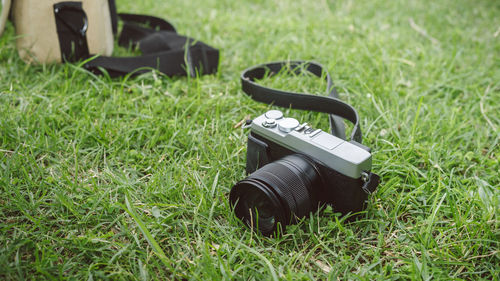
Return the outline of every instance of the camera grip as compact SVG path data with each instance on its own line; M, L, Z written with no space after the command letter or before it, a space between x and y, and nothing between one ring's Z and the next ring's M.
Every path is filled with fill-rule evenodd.
M269 147L266 143L256 138L250 133L248 137L247 152L247 158L246 171L248 175L270 162Z

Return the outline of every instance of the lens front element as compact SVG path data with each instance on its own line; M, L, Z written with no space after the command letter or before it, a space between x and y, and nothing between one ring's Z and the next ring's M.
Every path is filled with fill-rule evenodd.
M239 218L249 226L258 230L265 235L270 235L276 230L278 223L284 224L285 220L285 215L281 203L274 193L264 184L258 181L248 178L237 183L232 189L230 195L230 200L231 204L234 208L235 214Z
M272 203L266 196L262 191L258 190L250 194L249 193L247 200L244 201L243 209L249 211L244 213L250 216L245 218L247 224L248 224L257 226L263 232L269 232L273 230L276 220L274 213L274 207Z

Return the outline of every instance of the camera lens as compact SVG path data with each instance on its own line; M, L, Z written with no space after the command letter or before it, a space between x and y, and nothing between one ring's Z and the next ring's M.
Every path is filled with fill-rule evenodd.
M236 216L243 220L246 224L257 229L264 235L272 235L278 228L279 223L284 231L286 225L290 224L297 218L301 218L318 208L318 202L315 195L321 183L320 177L318 172L312 161L303 155L297 154L293 154L266 165L253 173L245 179L237 183L232 189L230 193L230 201L234 208Z

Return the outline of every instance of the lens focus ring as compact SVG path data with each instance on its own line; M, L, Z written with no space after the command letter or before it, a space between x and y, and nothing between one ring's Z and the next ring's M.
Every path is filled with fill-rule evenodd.
M290 166L282 162L275 162L267 165L265 169L261 169L255 172L251 177L259 180L269 185L282 197L286 200L290 208L290 211L296 216L301 217L307 214L311 208L310 196L305 181L300 176L295 173L291 172Z

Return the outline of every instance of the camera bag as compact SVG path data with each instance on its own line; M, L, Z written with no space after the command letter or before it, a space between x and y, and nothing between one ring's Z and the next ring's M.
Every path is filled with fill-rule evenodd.
M202 42L178 34L172 24L160 18L144 15L117 13L114 0L91 0L69 1L49 0L2 0L2 18L0 18L0 35L5 24L6 16L10 8L10 16L16 31L16 44L20 57L28 63L49 63L85 61L84 67L90 71L97 74L107 73L112 77L121 76L129 74L138 74L155 69L169 76L207 74L215 73L218 68L219 54L218 50ZM114 37L118 32L118 21L122 21L122 28L117 40L119 45L128 48L138 48L143 54L133 57L112 57Z

